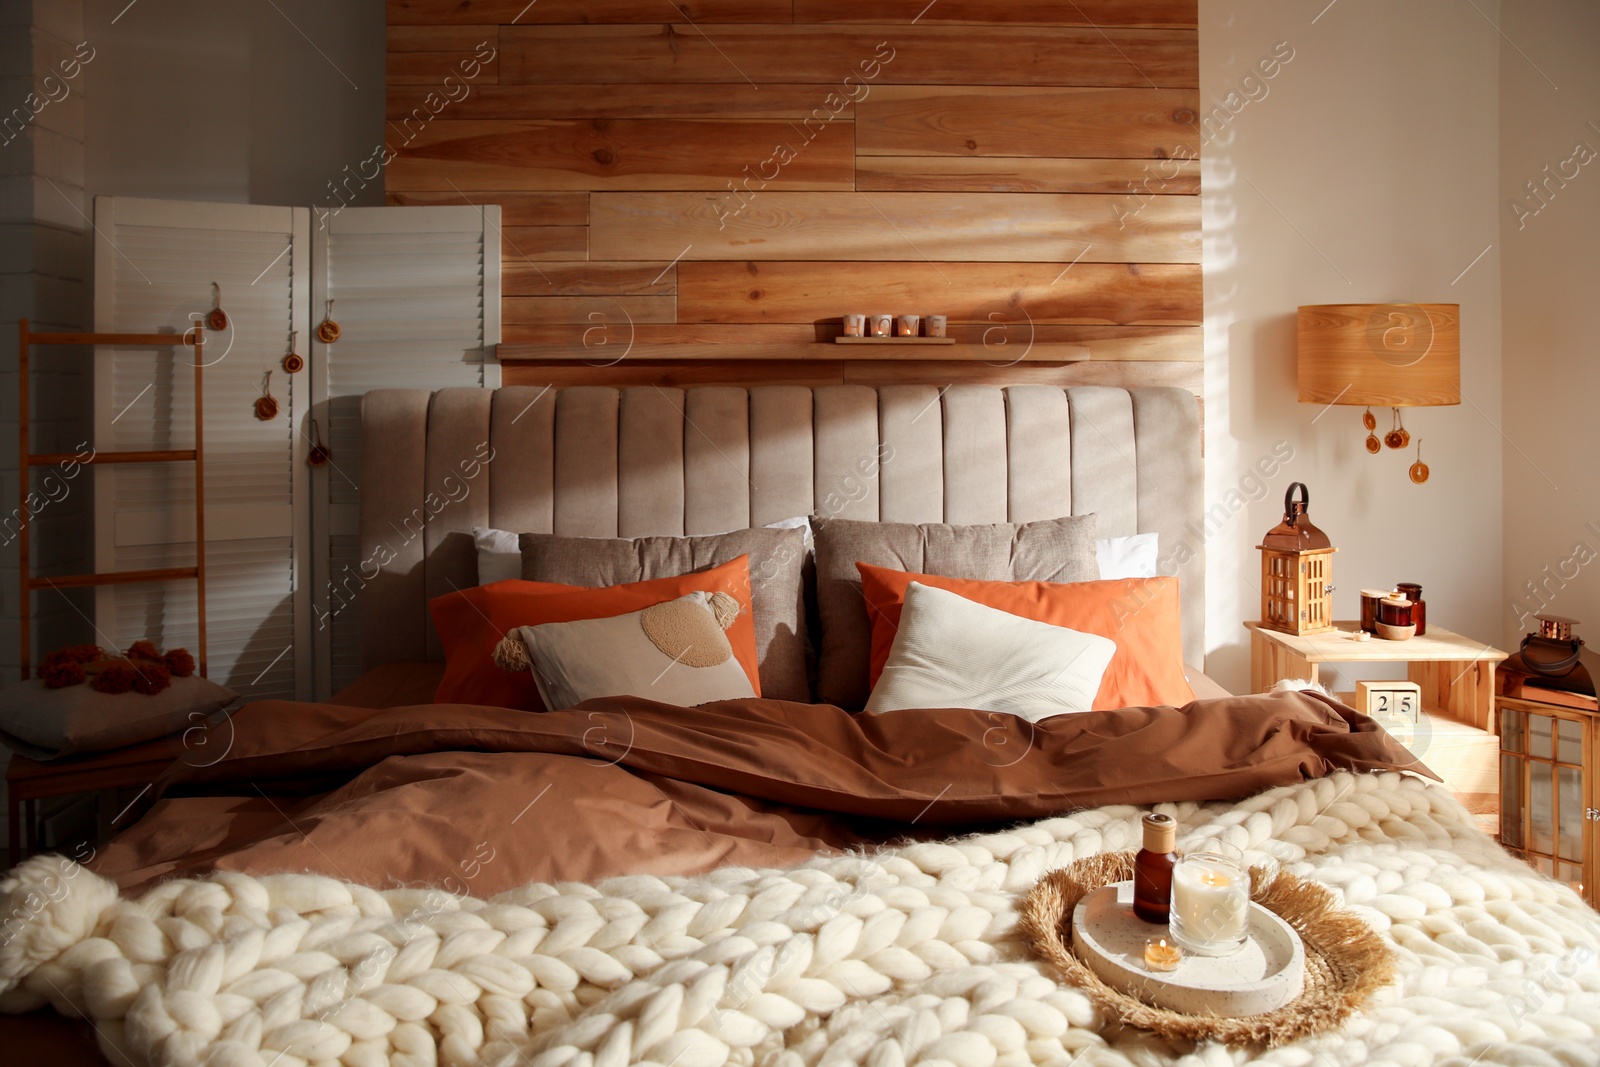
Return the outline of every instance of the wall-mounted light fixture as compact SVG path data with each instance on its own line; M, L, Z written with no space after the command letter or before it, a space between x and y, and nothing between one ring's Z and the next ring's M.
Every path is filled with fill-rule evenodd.
M1460 404L1460 355L1459 304L1391 304L1302 305L1298 310L1298 378L1300 402L1367 407L1362 421L1368 432L1366 447L1370 453L1407 447L1412 437L1403 427L1400 408ZM1390 428L1380 438L1373 406L1393 408ZM1420 461L1420 455L1409 471L1414 483L1427 480L1429 468Z

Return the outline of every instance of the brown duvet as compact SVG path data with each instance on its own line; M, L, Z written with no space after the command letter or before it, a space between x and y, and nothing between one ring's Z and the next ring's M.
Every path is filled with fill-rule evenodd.
M1342 769L1428 771L1368 718L1312 693L1283 693L1196 701L1185 708L1147 708L1055 717L1037 724L995 714L948 709L862 717L828 707L749 698L688 709L632 698L598 700L569 711L537 714L487 707L431 704L383 709L281 702L251 704L197 751L212 765L182 759L150 792L157 800L139 823L100 851L92 867L131 890L174 872L307 870L373 886L428 885L484 897L530 881L593 880L624 873L691 874L726 864L787 866L820 850L859 847L910 837L934 837L1100 805L1231 799Z
M425 704L385 709L334 704L256 703L202 740L150 791L159 798L138 823L100 851L91 866L135 893L165 875L213 870L308 870L372 885L424 884L483 897L533 880L592 880L625 872L694 873L725 864L776 865L800 862L816 851L955 833L1103 804L1228 799L1344 769L1428 771L1368 718L1311 693L1201 699L1188 706L1061 716L1036 725L1003 715L951 710L857 717L830 707L751 699L685 709L633 699L597 701L573 711L539 714L484 707ZM105 1063L87 1022L37 1012L0 1018L6 1061L74 1067ZM347 700L383 703L437 680L390 672Z

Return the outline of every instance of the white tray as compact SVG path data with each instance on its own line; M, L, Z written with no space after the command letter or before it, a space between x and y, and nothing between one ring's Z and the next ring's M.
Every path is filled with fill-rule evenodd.
M1151 972L1144 965L1144 945L1151 936L1168 936L1167 927L1143 922L1131 910L1132 882L1123 882L1103 887L1085 896L1073 913L1073 943L1077 954L1104 982L1153 1006L1188 1014L1210 1014L1232 1017L1255 1015L1283 1007L1301 994L1304 984L1304 947L1298 934L1281 918L1252 901L1247 943L1236 954L1225 957L1202 957L1187 953L1175 971Z

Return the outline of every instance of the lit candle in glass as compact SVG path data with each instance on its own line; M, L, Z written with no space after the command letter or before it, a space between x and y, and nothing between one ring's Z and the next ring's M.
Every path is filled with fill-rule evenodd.
M1218 956L1228 955L1242 947L1245 941L1249 914L1249 879L1236 849L1219 842L1186 853L1180 857L1173 871L1171 926L1174 939L1186 949L1199 955Z
M1144 951L1144 961L1147 969L1154 972L1170 972L1176 969L1182 958L1182 950L1173 942L1164 937L1154 937L1147 940Z

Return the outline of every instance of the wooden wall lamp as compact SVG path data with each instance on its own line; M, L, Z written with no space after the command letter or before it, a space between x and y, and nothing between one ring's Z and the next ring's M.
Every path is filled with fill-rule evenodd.
M1401 407L1460 404L1460 335L1459 304L1367 304L1309 305L1298 308L1298 380L1300 402L1367 407L1362 421L1368 432L1366 448L1371 453L1407 447L1412 438L1401 422ZM1393 408L1392 426L1379 440L1373 406ZM1428 479L1428 467L1420 460L1420 439L1418 457L1409 470L1412 481L1420 484Z

